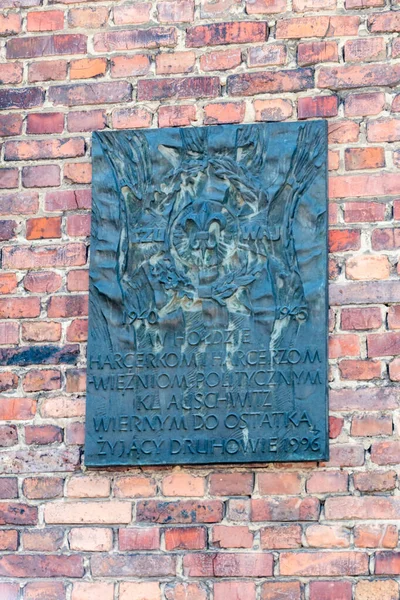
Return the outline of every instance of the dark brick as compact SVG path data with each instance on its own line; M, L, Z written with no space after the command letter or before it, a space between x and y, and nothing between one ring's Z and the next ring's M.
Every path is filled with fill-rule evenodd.
M227 82L228 94L233 96L240 95L250 96L256 94L269 93L293 92L313 88L314 86L314 75L312 69L295 69L291 70L284 70L277 72L266 72L246 73L228 76Z
M51 87L49 91L49 99L53 104L71 106L92 104L115 103L125 102L131 100L132 92L132 88L130 84L126 82L120 81L121 82L81 84L63 85Z
M153 27L155 28L126 30L120 31L113 31L105 33L96 34L94 37L94 48L96 52L108 52L118 50L128 50L140 48L158 48L162 46L171 47L175 46L177 40L175 27Z
M0 349L0 363L4 366L13 366L15 365L24 366L32 364L76 364L79 356L79 345L68 345L61 347L48 345L46 346L11 348L4 348Z
M218 77L189 77L185 78L151 79L138 81L138 100L158 100L170 98L194 98L217 97L220 93L220 82Z
M87 39L85 35L79 34L66 34L64 35L58 35L40 36L20 38L13 38L7 42L6 54L7 58L29 58L68 54L85 54L87 50Z
M44 103L44 91L40 88L30 87L32 88L4 89L0 91L0 109L15 108L30 108L40 106Z
M215 23L188 28L186 36L186 46L191 47L198 47L218 45L248 43L252 43L266 41L268 34L268 28L267 23L263 22L243 22Z
M17 525L36 525L38 518L38 511L37 507L29 506L25 504L2 502L0 505L0 525L6 525L10 524Z

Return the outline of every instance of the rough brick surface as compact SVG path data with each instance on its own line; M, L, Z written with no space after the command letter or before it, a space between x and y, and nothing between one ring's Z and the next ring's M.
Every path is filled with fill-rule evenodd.
M400 93L400 16L398 0L292 0L153 0L114 2L105 0L1 0L0 119L0 251L0 447L2 451L0 486L0 599L13 600L255 600L399 600L400 563L398 547L400 434L399 422L400 350ZM327 118L329 127L330 375L330 459L327 463L159 469L84 472L82 447L84 429L91 179L91 131L107 129L192 126Z

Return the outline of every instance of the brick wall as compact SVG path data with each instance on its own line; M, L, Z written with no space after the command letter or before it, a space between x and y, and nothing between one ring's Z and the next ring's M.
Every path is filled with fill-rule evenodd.
M395 95L400 79L400 6L385 0L278 0L195 0L133 2L48 0L0 0L0 68L1 144L0 196L2 267L0 278L0 435L1 455L0 504L0 600L341 600L397 600L399 596L400 554L397 550L400 498L397 475L400 458L399 418L400 344L400 199L400 96ZM87 255L90 224L90 131L104 129L321 118L329 118L331 330L330 461L324 464L297 464L234 467L117 469L94 473L86 471L81 460L85 401L85 344L87 329Z

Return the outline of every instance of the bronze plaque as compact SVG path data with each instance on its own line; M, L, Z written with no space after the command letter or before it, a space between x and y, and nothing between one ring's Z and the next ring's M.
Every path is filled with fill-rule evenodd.
M328 458L327 391L327 160L326 122L309 122L103 132L93 134L93 187L85 461L88 466L167 464L230 463L321 460Z

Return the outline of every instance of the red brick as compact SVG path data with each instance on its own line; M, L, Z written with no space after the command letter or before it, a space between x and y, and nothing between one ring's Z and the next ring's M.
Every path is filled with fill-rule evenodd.
M57 497L62 495L63 487L63 479L56 477L35 477L25 479L23 483L23 491L25 496L30 499L48 499Z
M133 107L135 108L121 109L114 110L112 116L112 126L117 129L136 128L140 127L145 128L150 127L152 120L152 115L145 107Z
M210 500L202 501L198 500L192 501L191 500L171 502L161 502L154 500L141 501L137 501L137 521L142 522L165 523L169 524L176 523L190 523L194 522L201 523L213 523L221 521L223 516L223 503L216 500Z
M0 404L0 420L29 420L33 418L36 412L36 403L35 399L27 398L3 397Z
M279 99L268 99L266 100L255 100L253 104L255 111L256 121L282 121L291 117L293 112L293 106L289 100Z
M114 25L119 25L140 24L149 22L150 18L151 2L141 2L134 4L123 4L119 6L117 4L113 9Z
M60 582L53 581L53 582L28 582L24 588L24 600L65 600L65 593L64 583Z
M88 297L81 295L74 296L68 295L63 296L51 296L48 307L48 316L51 318L75 317L86 316L88 313Z
M212 45L251 43L265 41L268 35L268 31L267 24L263 22L245 22L220 23L216 23L188 28L186 34L186 45L189 47L200 47Z
M310 584L310 600L352 600L352 585L351 581L312 581Z
M195 53L192 51L184 51L180 52L171 52L158 54L156 57L156 74L172 74L192 72L194 68L196 57Z
M264 496L279 494L280 495L296 495L301 493L301 478L299 474L294 472L280 473L265 472L263 473L259 473L258 478L258 483L259 493Z
M78 111L69 113L67 120L67 125L68 131L97 131L104 128L107 123L107 118L106 113L102 110L89 110L85 111Z
M18 547L18 532L15 530L0 530L0 551L16 551ZM5 596L6 600L7 600L7 596ZM0 591L1 593L1 586Z
M251 15L254 14L269 14L282 13L286 12L287 6L286 0L246 0L246 12Z
M262 584L261 589L261 593L260 600L277 600L279 597L279 600L301 600L301 593L300 582L267 582ZM338 598L334 599L338 600Z
M84 475L73 477L67 481L67 485L66 496L74 498L107 498L110 494L110 480L104 476L99 476L88 474L90 475Z
M201 70L206 72L233 69L241 64L242 58L240 49L227 49L229 50L214 51L203 54L200 58L200 66Z
M359 137L359 124L353 121L348 120L330 122L328 125L328 142L331 144L341 144L351 142L357 142Z
M400 16L395 12L385 12L375 15L371 15L368 19L368 25L371 32L396 32L400 31Z
M352 390L354 389L331 390L330 395L330 406L333 411L348 411L359 410L368 411L370 410L375 411L378 405L380 410L389 410L397 407L398 403L392 391L388 388L364 388Z
M55 61L45 61L35 62L28 65L28 79L29 83L34 83L40 81L53 81L66 79L67 75L67 69L68 65L67 61L59 60Z
M190 125L192 121L196 121L196 107L193 105L174 105L172 106L160 106L158 116L158 123L159 127L177 127Z
M50 10L46 11L32 11L27 14L27 31L31 32L50 31L62 30L64 26L64 12L60 10Z
M4 114L0 116L0 135L5 137L6 136L12 136L19 135L22 131L22 116L19 114Z
M84 163L66 163L64 166L64 178L71 183L82 184L90 184L92 177L92 168L90 163L82 162Z
M18 380L19 382L18 376L11 372L0 372L0 392L3 392L8 391L14 389L18 386Z
M357 35L360 21L359 17L335 16L332 17L326 16L302 17L282 20L277 22L276 39L283 39L290 38L295 39L311 37L316 38L350 35Z
M66 245L62 245L55 247L42 246L38 247L7 247L3 249L3 266L6 268L27 269L31 269L39 267L54 267L81 266L86 263L86 247L80 243L71 243ZM37 300L35 297L29 300ZM29 299L24 299L24 303Z
M319 471L312 474L307 481L306 488L308 493L315 493L319 494L324 493L329 493L344 492L348 490L348 474L340 471Z
M296 524L297 525L283 525L263 527L260 531L260 542L261 548L270 550L277 549L282 549L297 548L301 547L301 541L302 531L301 526Z
M341 328L347 330L361 330L376 329L382 326L382 319L381 310L377 307L365 307L363 308L343 308L341 314Z
M354 357L358 357L360 354L360 342L359 337L355 334L336 334L330 336L329 341L329 358L337 358L350 356Z
M46 370L33 370L28 372L23 379L23 388L25 392L48 391L60 389L61 385L61 375L59 371L52 369Z
M396 173L386 173L382 172L378 174L351 175L341 176L334 176L330 178L329 187L329 194L331 198L363 197L368 196L374 196L397 195L400 183L400 175Z
M312 548L334 548L338 547L342 548L349 547L350 543L350 529L337 525L325 525L315 524L306 528L305 535L308 546Z
M89 275L88 271L78 270L72 270L67 275L67 289L70 291L88 291L89 283Z
M47 193L45 200L45 210L48 211L83 210L91 208L91 189L78 189L76 190L65 190Z
M351 431L351 435L356 437L359 436L372 436L374 437L382 435L392 435L392 428L393 430L392 419L390 416L376 416L369 415L365 416L354 416L352 420Z
M338 98L335 96L316 96L318 97L298 98L298 115L299 119L303 119L319 117L327 117L336 116L338 112Z
M69 422L65 430L66 444L69 445L83 445L85 436L85 427L84 423L78 422Z
M119 587L120 596L119 597L120 600L160 600L160 584L155 581L141 582L138 581L134 582L122 582ZM193 597L194 600L199 596ZM194 586L198 584L193 584Z
M15 425L0 425L0 447L4 448L5 447L10 447L18 443L18 434L17 429Z
M31 160L40 159L65 158L83 156L85 153L85 144L83 138L66 138L61 140L56 139L46 140L8 141L5 146L5 160Z
M22 542L24 550L46 552L53 552L61 549L64 539L64 533L62 529L56 528L50 528L52 529L29 530L22 533Z
M97 77L105 74L107 65L107 60L104 58L86 58L82 59L72 60L70 66L70 80L79 79L89 79Z
M25 426L25 439L27 444L36 444L43 445L50 444L56 442L62 442L63 437L61 428L54 425L45 425L41 426Z
M13 499L18 497L18 481L16 477L8 477L0 479L0 499Z
M119 477L115 480L114 491L114 496L122 498L147 497L155 496L157 491L157 487L154 479L139 475L131 475L133 476Z
M400 333L384 333L382 334L371 334L367 336L368 356L372 357L396 355L400 353Z
M191 554L186 554L183 559L184 574L190 577L254 577L267 577L272 576L273 564L273 558L272 554L262 553L242 553L238 554L232 553L220 553L216 554L203 554L199 553Z
M301 91L314 87L313 74L312 69L303 69L298 69L284 70L276 72L256 72L233 75L230 75L227 80L228 90L228 94L233 96L240 95L251 96L255 94L268 93L277 93Z
M34 571L36 577L57 577L80 578L84 575L83 559L79 556L51 555L52 556L38 554L32 555L22 555L15 554L11 555L2 555L0 558L0 575L4 577L16 577L29 578Z
M123 81L118 82L107 82L82 84L78 83L69 85L54 86L49 89L49 101L56 105L73 106L123 102L131 100L131 85Z
M349 551L343 552L330 552L318 553L310 552L282 553L280 556L280 569L281 575L290 576L296 575L317 577L324 576L345 576L364 575L368 574L368 555L365 553Z
M66 393L80 393L86 391L86 373L85 369L70 369L65 372L66 382Z
M48 272L43 271L39 272L32 272L27 274L23 280L23 284L25 289L31 292L38 292L51 293L56 291L60 288L62 284L62 280L60 275L53 272Z
M382 92L368 92L370 93L354 94L349 95L345 99L345 116L363 116L379 114L384 108L385 104L385 94Z
M253 67L275 65L281 65L285 64L287 52L285 46L281 44L269 44L262 46L256 46L248 49L248 66Z
M375 228L372 232L371 240L372 244L372 248L375 250L391 250L400 247L400 229L388 229L390 228L381 229Z
M157 2L158 18L161 23L167 23L171 22L176 23L185 22L192 23L194 16L194 4L193 0L180 0L179 4L173 1Z
M164 534L165 536L165 546L167 551L178 550L198 550L206 548L207 542L207 536L206 529L202 527L188 527L184 528L176 528L166 529Z
M253 537L254 535L247 526L234 526L216 525L212 531L212 545L221 548L252 548L253 544Z
M26 239L30 240L56 238L61 238L61 217L40 217L42 218L28 219L26 226Z
M74 342L82 342L87 340L87 330L88 328L86 319L79 319L72 321L67 330L67 341Z
M322 88L337 89L349 89L367 86L390 86L397 85L400 78L400 65L378 64L372 64L368 65L357 65L334 67L322 67L318 73L317 82L318 87Z
M154 526L150 528L125 528L119 530L119 539L118 537L119 548L121 551L144 550L158 550L160 547L160 530Z
M6 54L7 58L31 58L49 56L55 56L67 54L85 54L87 50L87 39L85 35L79 34L62 34L64 35L26 37L14 38L8 41L6 47Z
M60 167L57 165L41 165L37 166L23 167L22 172L22 180L23 186L27 188L42 187L51 187L60 185ZM29 222L35 221L38 222L38 220L30 220ZM49 236L52 237L60 237L60 235L56 236ZM45 219L41 219L41 221L45 221Z
M214 582L214 600L225 600L228 598L231 600L256 600L256 590L255 583L247 581L226 581L222 582Z
M0 241L5 241L10 240L16 237L17 222L13 220L0 220Z
M318 499L314 498L308 498L302 499L295 497L291 498L276 499L272 498L253 499L251 502L251 520L256 522L263 521L313 521L318 519L320 510L320 504Z
M12 503L0 502L0 525L6 525L10 524L15 525L36 525L38 520L38 511L37 507L30 506L26 504L18 503ZM4 576L5 574L1 572L1 565L0 567L0 574ZM13 572L11 575L15 575Z
M124 577L133 577L137 578L144 577L163 577L172 575L175 576L176 570L176 557L169 555L162 555L130 554L124 555L110 554L109 556L103 555L94 556L91 560L92 568L92 575L95 577L111 577L115 578Z
M85 237L90 235L91 214L79 214L77 215L72 215L67 217L67 234L71 237Z
M107 52L120 50L145 49L143 48L175 47L177 38L176 35L176 29L173 27L153 27L146 29L136 29L111 31L94 35L94 48L96 52Z
M0 109L17 108L28 108L37 107L43 105L44 99L44 91L40 88L34 88L24 88L6 89L0 90Z
M380 147L371 147L367 148L347 148L345 152L345 166L347 170L372 169L385 166L385 160L384 149Z
M364 447L357 444L338 444L331 446L329 462L321 463L323 467L348 467L363 466L365 459Z
M346 223L357 222L373 222L385 220L386 205L382 203L370 202L351 202L349 203L345 203L343 207L344 213L344 219Z
M111 77L116 77L114 78L129 76L136 76L145 75L149 72L151 64L149 56L142 54L136 54L132 56L127 56L123 55L119 56L113 56L111 59Z
M218 77L206 77L201 77L174 78L164 79L155 79L139 80L138 85L138 100L159 100L171 98L181 99L190 98L196 98L217 97L220 93L220 83Z
M400 552L382 551L384 552L377 552L375 555L375 575L400 575ZM379 596L381 598L383 597Z
M373 443L371 449L371 459L373 463L381 465L397 464L400 460L400 442L396 441L382 441Z
M384 0L345 0L345 7L350 10L353 9L363 9L367 7L381 7L385 4Z
M356 547L371 548L382 547L389 548L393 548L397 546L399 532L396 525L372 525L366 524L368 525L361 525L354 528L354 542Z
M400 360L396 358L397 359L395 359L389 363L389 377L391 381L400 381Z
M17 323L12 322L10 323L0 323L0 345L17 344L19 340L19 329ZM2 318L5 318L3 312L2 314ZM0 311L1 309L1 303L0 305Z
M11 12L7 14L0 14L0 35L3 36L15 35L21 31L21 14Z
M386 44L384 38L358 38L360 39L346 41L344 46L345 60L347 62L372 62L386 59Z
M396 485L396 473L393 471L377 471L375 470L371 472L365 472L355 473L353 477L354 479L354 488L362 492L380 492L394 489Z
M207 125L226 123L239 123L243 121L245 114L245 103L231 103L225 102L223 103L214 103L205 105L204 110L205 114L204 119L204 123Z
M400 140L400 119L389 118L385 119L382 119L369 122L367 128L367 135L368 141L375 142L380 142L385 141L392 142Z
M327 499L325 503L325 515L328 520L341 520L360 519L364 520L395 519L399 519L400 509L399 498L390 496L364 496L360 497L349 496L333 497Z
M200 497L204 495L205 487L205 479L202 477L197 477L183 472L178 473L174 473L165 477L162 482L162 493L166 496L186 496L184 497L196 496Z
M0 319L15 318L31 318L38 317L40 313L40 300L37 298L0 298Z
M367 381L381 377L381 370L382 370L380 361L356 360L341 360L339 363L339 368L341 379L348 380L362 380Z
M0 83L5 84L17 84L22 82L23 74L23 67L21 63L16 62L10 63L0 63Z
M209 486L211 495L225 496L236 495L251 495L253 490L253 473L240 473L234 472L232 473L214 473L210 475L210 481Z
M397 600L399 593L399 586L398 582L393 580L375 581L370 581L365 580L357 582L355 590L355 600L373 600L377 599L384 600Z
M16 290L17 284L17 279L15 273L2 273L4 274L0 274L0 294L7 294L11 293Z
M307 66L325 62L338 62L338 47L336 42L319 42L299 43L297 53L297 58L299 66Z
M83 28L87 29L96 28L94 29L100 28L106 25L108 20L108 7L104 6L95 6L97 7L79 8L74 8L69 10L68 15L68 25L72 28Z

